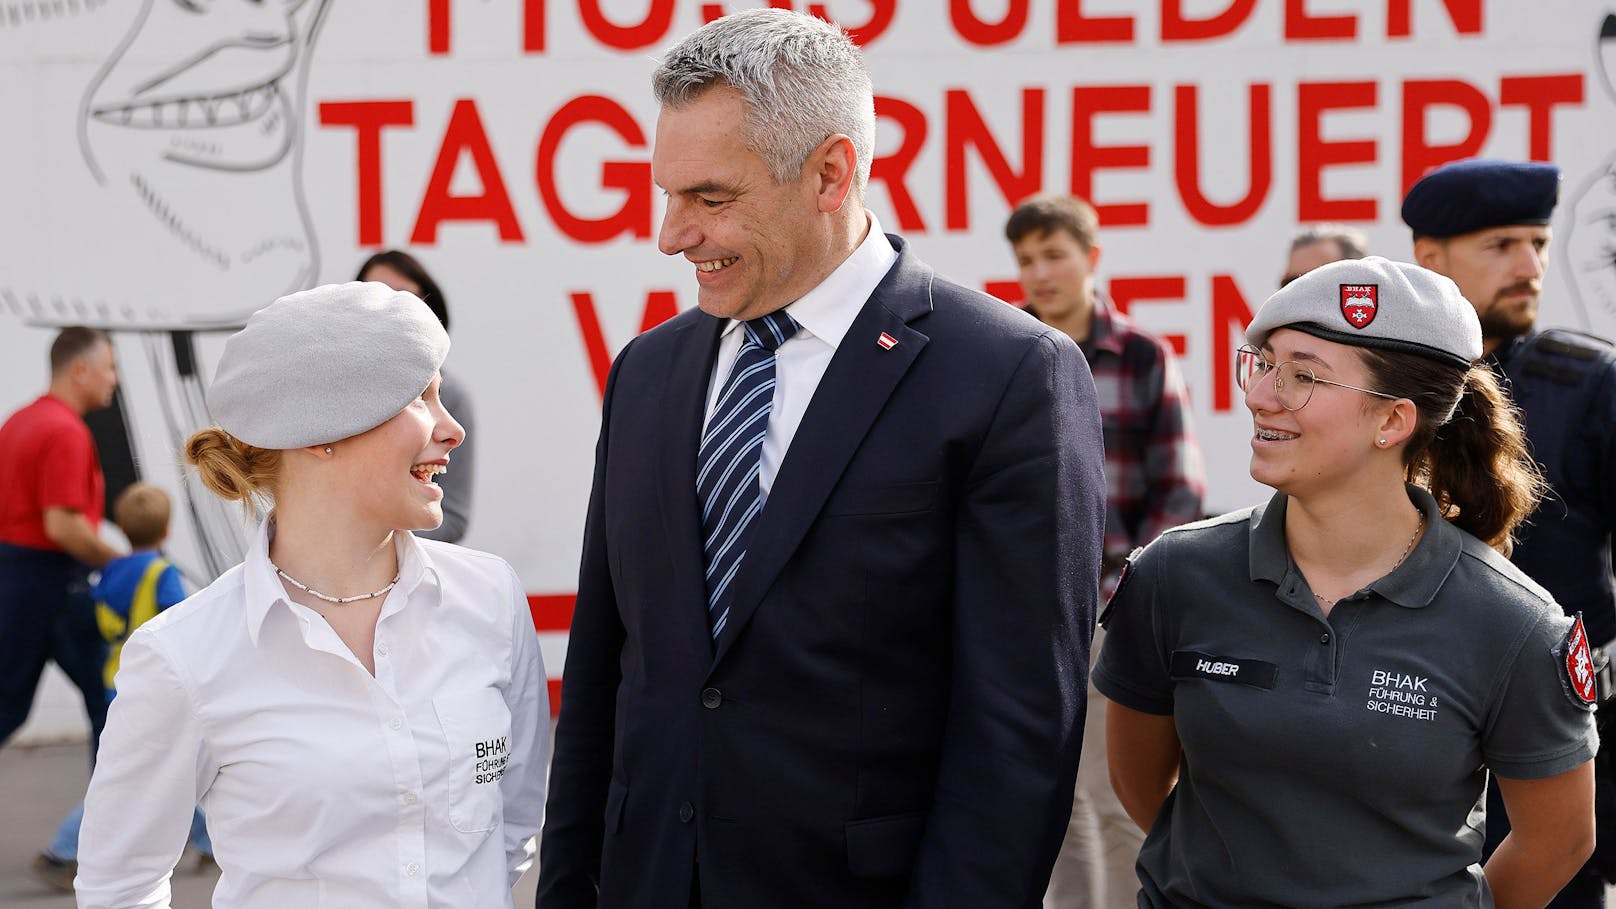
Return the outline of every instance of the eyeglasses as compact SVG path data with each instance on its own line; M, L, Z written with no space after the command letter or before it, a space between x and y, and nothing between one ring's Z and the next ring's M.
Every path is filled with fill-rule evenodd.
M1310 368L1295 361L1287 361L1277 364L1270 363L1262 352L1249 346L1242 346L1236 350L1236 381L1242 392L1249 392L1264 376L1272 372L1275 377L1274 385L1276 397L1286 411L1299 411L1309 402L1316 383L1349 389L1389 400L1400 400L1396 396L1338 382L1318 378Z

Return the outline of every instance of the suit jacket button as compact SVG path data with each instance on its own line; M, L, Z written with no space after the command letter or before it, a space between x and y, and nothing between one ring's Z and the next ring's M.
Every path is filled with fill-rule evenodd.
M701 692L701 702L703 706L709 709L715 709L719 707L723 699L720 689L708 687Z
M682 823L690 824L694 817L694 808L691 802L685 800L679 807L679 818Z

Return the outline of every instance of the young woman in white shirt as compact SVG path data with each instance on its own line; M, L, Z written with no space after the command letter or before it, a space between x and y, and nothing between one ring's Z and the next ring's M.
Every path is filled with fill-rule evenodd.
M206 809L220 871L215 907L510 907L510 888L530 864L541 818L549 724L546 679L522 586L509 566L497 557L412 536L442 522L441 492L431 479L451 465L464 432L437 398L447 337L424 303L379 284L354 282L290 295L259 312L228 343L207 399L218 426L194 434L185 451L206 487L228 499L273 505L243 563L185 602L143 626L125 646L115 702L87 800L77 888L80 907L167 907L170 875L184 845L193 803Z

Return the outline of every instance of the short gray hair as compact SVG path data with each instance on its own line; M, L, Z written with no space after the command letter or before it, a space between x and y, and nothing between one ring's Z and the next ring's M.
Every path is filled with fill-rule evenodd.
M677 108L689 105L714 86L727 85L742 95L748 112L743 132L749 148L765 159L777 183L796 179L808 155L831 134L849 135L856 154L854 189L862 198L873 156L875 118L872 85L860 51L845 32L815 17L772 8L735 12L697 30L665 55L653 76L654 95L661 106Z
M1321 223L1302 226L1293 237L1289 248L1293 252L1302 247L1321 242L1335 242L1341 252L1344 259L1360 259L1369 255L1369 242L1366 234L1359 230L1345 225L1329 223Z

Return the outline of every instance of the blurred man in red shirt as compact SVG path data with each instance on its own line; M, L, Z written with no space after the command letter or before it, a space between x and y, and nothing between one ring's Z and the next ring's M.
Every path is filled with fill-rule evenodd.
M107 706L101 675L107 647L99 632L88 590L88 573L119 554L97 536L103 513L104 481L95 445L83 414L110 405L118 382L114 347L105 332L79 327L63 328L50 349L51 386L43 396L12 414L0 428L0 746L26 721L45 662L53 659L82 692L92 728L92 753L105 719Z

